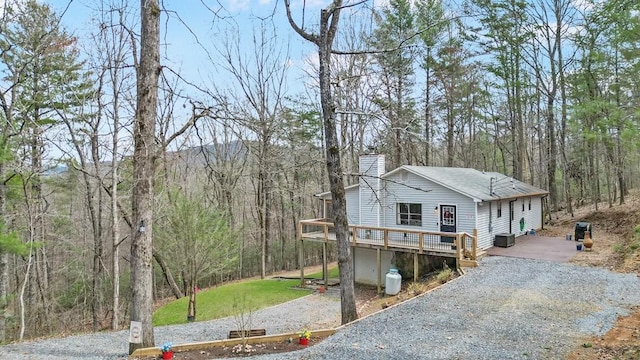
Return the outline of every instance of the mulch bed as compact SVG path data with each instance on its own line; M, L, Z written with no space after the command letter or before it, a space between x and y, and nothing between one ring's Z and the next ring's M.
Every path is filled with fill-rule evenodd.
M304 346L298 343L298 337L289 339L291 340L266 342L261 344L248 344L243 350L242 345L238 345L227 347L219 347L188 351L174 352L173 360L208 360L217 358L248 357L259 355L271 354L289 352L300 350L318 343L327 338L320 336L312 336L309 341L309 345ZM161 359L161 356L150 356L142 358L146 360L157 359Z

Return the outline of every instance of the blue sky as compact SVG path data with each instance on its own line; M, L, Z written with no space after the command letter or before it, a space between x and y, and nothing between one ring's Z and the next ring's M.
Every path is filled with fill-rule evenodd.
M237 92L238 86L233 77L223 70L224 61L218 58L216 47L224 47L224 43L230 33L241 37L241 51L247 53L246 58L253 55L254 44L251 38L260 18L266 18L275 11L273 23L276 28L276 39L279 44L289 45L289 57L281 60L292 68L286 81L288 90L284 95L294 97L307 92L304 85L314 80L304 73L310 71L309 58L316 59L317 49L293 31L286 18L283 0L227 0L222 0L224 9L214 0L165 0L163 5L161 0L161 4L165 10L161 18L161 38L163 57L160 64L172 70L163 72L171 77L171 72L178 72L187 83L229 96L233 99L232 92ZM93 53L91 35L99 30L96 19L97 9L104 2L100 0L38 0L49 5L58 15L62 15L62 23L67 32L78 37L80 46L89 57ZM185 83L177 84L185 95L210 105L211 99L195 88ZM305 21L307 25L318 20L322 4L306 1L307 14ZM174 113L177 127L191 115L191 106L176 106ZM138 16L140 0L129 0L130 7L136 12L136 24L131 27L136 34L140 33ZM106 0L105 2L126 2L127 0ZM125 144L128 140L121 137ZM218 11L217 17L212 11Z
M199 82L220 76L219 69L211 64L207 54L215 56L214 46L222 46L222 40L227 36L225 32L240 29L241 42L248 52L252 44L251 38L253 26L261 18L265 18L276 10L273 22L277 28L277 37L283 44L290 43L290 62L299 75L308 64L304 64L307 57L314 57L316 50L312 45L299 37L290 27L287 21L282 0L221 0L220 4L212 0L166 0L160 4L167 10L161 20L161 41L165 44L166 56L162 61L164 66L170 66L173 70L178 71L190 81ZM95 31L95 26L92 22L92 15L100 0L42 0L47 3L60 15L67 8L62 20L68 31L86 41L90 31ZM308 25L319 17L319 10L322 3L315 1L307 1L306 8L308 13L306 19ZM137 10L140 6L140 0L130 0L130 6ZM139 33L139 24L134 30ZM218 18L213 12L218 11Z

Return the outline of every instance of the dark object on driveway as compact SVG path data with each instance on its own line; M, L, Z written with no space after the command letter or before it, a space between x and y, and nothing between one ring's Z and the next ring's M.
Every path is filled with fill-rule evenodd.
M589 222L577 222L575 226L575 241L583 240L585 238L585 234L588 233L591 238L593 238L592 229L592 224Z
M515 245L515 235L511 233L501 233L495 235L494 244L494 246L503 247L509 247Z

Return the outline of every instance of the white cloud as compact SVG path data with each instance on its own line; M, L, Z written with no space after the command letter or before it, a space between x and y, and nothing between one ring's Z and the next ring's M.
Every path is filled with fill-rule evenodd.
M240 11L249 9L250 1L251 0L228 0L227 2L229 11L232 12Z

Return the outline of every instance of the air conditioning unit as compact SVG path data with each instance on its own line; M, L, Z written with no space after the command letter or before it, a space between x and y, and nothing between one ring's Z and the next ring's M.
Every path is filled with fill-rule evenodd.
M503 247L509 247L515 245L515 235L511 233L502 233L500 234L496 234L494 240L494 246Z

